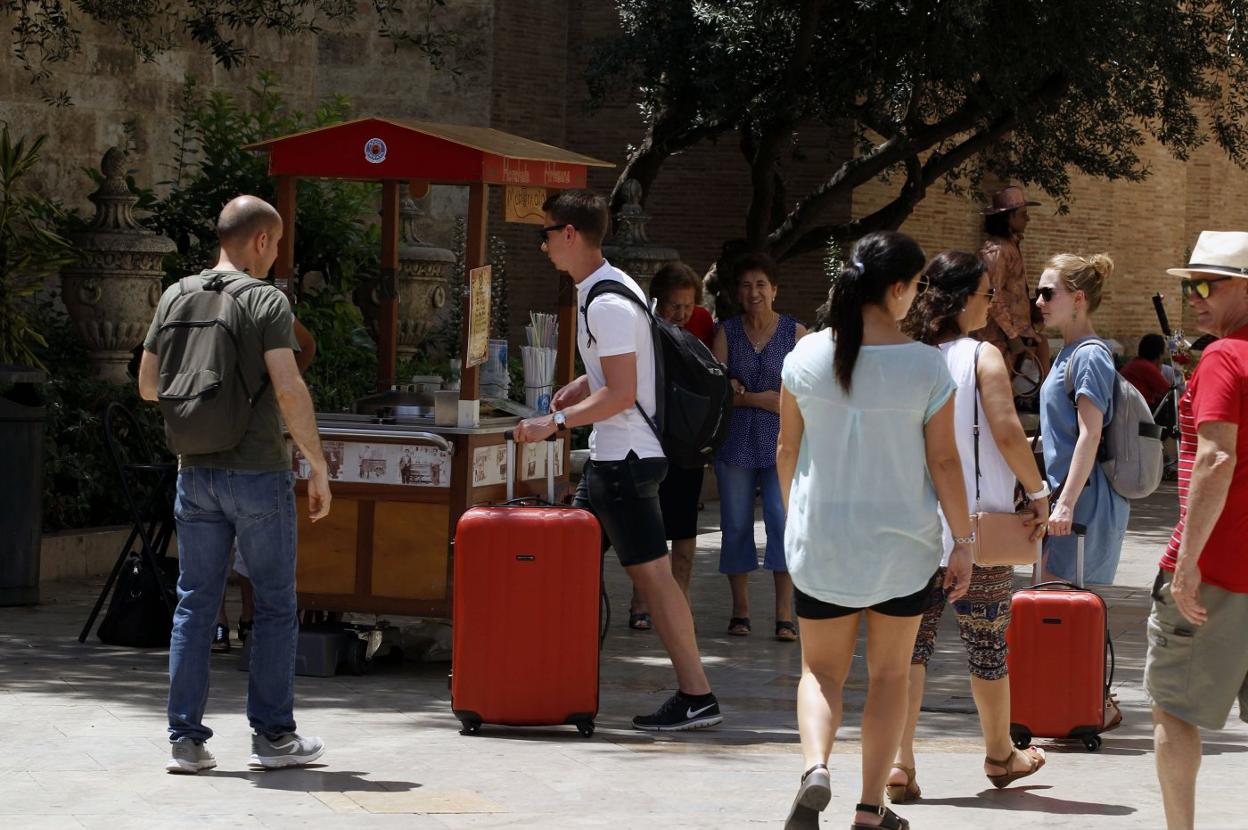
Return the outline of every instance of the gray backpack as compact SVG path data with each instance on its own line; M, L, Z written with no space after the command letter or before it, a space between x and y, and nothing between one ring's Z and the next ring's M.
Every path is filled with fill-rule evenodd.
M234 448L240 443L249 423L251 410L268 386L268 377L245 378L239 358L245 328L254 324L238 301L245 292L268 284L246 276L227 283L219 273L206 280L203 275L184 278L179 282L180 293L171 303L159 329L157 343L159 366L158 399L165 421L167 442L172 452L179 455L195 455L219 452Z
M1142 394L1119 373L1115 373L1111 420L1103 426L1098 453L1098 460L1112 488L1126 499L1142 499L1152 494L1162 481L1164 464L1162 440L1166 429L1155 424L1152 412ZM1113 361L1113 354L1108 344L1100 340L1091 340L1077 346L1066 366L1071 366L1076 353L1086 346L1093 345L1104 349ZM1075 404L1073 376L1068 370L1065 377L1066 394Z

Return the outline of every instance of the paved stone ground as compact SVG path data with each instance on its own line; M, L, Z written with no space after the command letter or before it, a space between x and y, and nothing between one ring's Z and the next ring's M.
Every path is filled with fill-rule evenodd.
M330 745L322 766L254 774L244 765L250 748L243 711L246 675L237 671L235 657L215 657L209 718L219 769L193 778L163 773L166 652L120 649L75 639L98 585L92 582L55 583L45 593L46 603L34 609L0 609L0 825L9 828L289 827L302 829L371 827L436 828L503 827L722 828L780 826L801 770L794 719L794 693L799 674L799 647L770 640L770 582L760 573L753 583L755 634L742 640L722 634L729 614L727 585L717 573L717 505L709 504L695 572L694 601L704 654L728 719L717 731L659 738L628 729L630 716L656 707L674 682L654 633L629 632L623 625L628 595L627 579L609 558L608 580L615 615L604 653L600 730L588 741L570 729L530 730L487 727L479 737L462 737L450 712L446 663L383 665L365 677L298 678L298 717L304 733L322 735ZM915 828L1156 828L1164 826L1155 782L1147 702L1141 689L1144 621L1156 557L1174 519L1174 490L1169 488L1135 509L1118 585L1105 590L1119 659L1115 685L1126 720L1095 755L1076 745L1048 744L1050 764L1026 785L996 792L981 774L982 748L953 617L947 614L921 721L919 776L926 798L903 811ZM1248 729L1234 720L1228 730L1207 735L1200 793L1200 827L1244 828L1242 782L1248 770ZM832 761L834 796L823 825L847 827L858 786L858 731L866 680L859 660L849 682L845 724Z

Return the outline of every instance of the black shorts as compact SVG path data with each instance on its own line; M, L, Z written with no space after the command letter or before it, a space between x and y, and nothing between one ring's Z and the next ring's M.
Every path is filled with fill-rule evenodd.
M666 538L670 540L690 539L697 536L698 504L702 488L705 468L688 469L675 465L669 464L667 474L661 483L659 493Z
M889 599L865 608L847 607L825 602L810 596L795 588L795 610L798 617L815 620L833 619L852 615L867 610L889 616L906 617L921 615L929 608L933 599L933 591L934 583L941 578L941 570L937 569L924 587L912 594Z
M588 461L574 498L574 506L590 510L598 519L603 531L603 551L609 545L613 547L623 567L639 565L662 558L668 552L659 497L659 487L667 472L668 463L665 458L640 458L631 451L626 459L618 461Z

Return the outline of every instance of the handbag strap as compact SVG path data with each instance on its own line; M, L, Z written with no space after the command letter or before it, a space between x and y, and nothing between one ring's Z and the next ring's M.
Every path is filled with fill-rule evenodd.
M973 360L973 378L975 393L973 405L973 425L974 447L975 481L975 511L978 513L981 495L980 481L981 477L980 456L980 426L979 421L980 399L978 372L978 363L980 351L983 346L983 342L978 342L975 348Z

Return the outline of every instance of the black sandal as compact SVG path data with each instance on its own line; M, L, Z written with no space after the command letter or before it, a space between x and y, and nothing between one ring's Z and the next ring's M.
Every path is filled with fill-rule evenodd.
M775 626L775 640L782 642L794 642L798 640L798 630L794 621L776 621ZM792 636L784 636L785 631Z
M728 626L728 634L734 636L748 636L751 631L751 627L750 618L746 617L731 617ZM737 631L736 628L744 628L744 631Z
M227 653L231 651L231 646L228 625L217 623L214 627L211 648L211 653Z
M786 830L816 830L819 826L819 813L825 809L830 800L830 775L826 764L817 764L806 771L801 778L801 784L788 817L784 826Z
M650 614L645 612L629 612L628 628L640 631L647 631L652 629L652 622Z
M854 822L851 826L851 830L876 830L880 827L884 830L907 830L910 826L908 821L887 808L879 805L872 805L859 803L855 805L855 812L874 812L882 818L881 823L877 825L870 825Z

